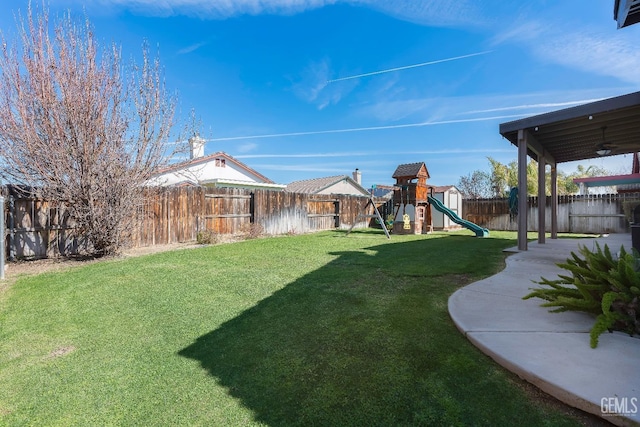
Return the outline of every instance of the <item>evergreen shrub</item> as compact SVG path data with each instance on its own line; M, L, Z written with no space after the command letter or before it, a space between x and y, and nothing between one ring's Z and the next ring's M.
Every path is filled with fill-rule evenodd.
M631 335L640 334L640 263L637 251L628 254L622 246L618 256L614 257L606 243L603 250L596 241L596 249L593 253L585 245L579 248L580 256L573 252L567 262L556 264L560 267L569 271L571 275L558 275L559 279L550 280L543 277L537 283L545 287L534 289L522 299L537 298L545 300L544 307L554 307L550 312L580 311L595 314L597 319L590 332L590 344L592 348L597 347L599 336L606 331L622 331Z

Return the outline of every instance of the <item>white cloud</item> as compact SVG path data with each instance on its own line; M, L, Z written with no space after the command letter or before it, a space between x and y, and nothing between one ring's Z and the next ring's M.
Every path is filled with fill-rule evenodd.
M514 105L505 107L476 110L467 111L460 113L461 115L486 113L491 112L520 110L524 109L528 110L539 109L561 109L593 102L600 100L604 98L598 98L594 99L587 99L574 101L560 102L556 102L533 104Z
M287 133L269 134L245 136L233 136L213 138L208 140L217 142L224 141L229 141L253 139L280 138L285 137L306 136L313 135L330 134L349 133L371 131L421 127L467 123L489 121L493 121L517 118L529 115L531 114L524 113L520 114L503 115L472 118L437 120L432 120L421 122L391 125L349 128L314 131L308 131Z
M337 157L356 158L370 156L378 157L385 156L412 155L450 155L454 154L457 156L463 154L476 153L480 154L491 153L512 153L513 149L496 149L479 148L475 149L446 149L434 150L384 151L377 150L353 152L346 151L344 152L318 153L308 153L284 154L280 153L268 154L259 154L239 155L233 156L239 159L278 158L310 158L332 158Z
M293 14L335 3L338 0L100 0L96 2L102 7L113 7L132 10L137 13L152 16L172 16L177 15L196 16L202 18L222 19L240 15L256 15L265 13L274 14ZM72 0L83 5L85 1Z
M492 46L509 43L522 46L530 51L538 58L548 63L557 64L573 69L598 75L613 77L627 83L640 84L640 56L637 49L637 40L640 35L640 28L630 28L626 31L619 31L615 29L614 21L583 23L569 20L561 21L553 18L529 19L525 18L516 18L512 25L494 36L492 40Z
M618 95L628 92L629 87L617 88L593 88L582 90L566 90L511 94L485 94L469 96L437 97L431 97L390 100L382 100L375 103L361 108L358 115L375 119L384 122L393 122L409 118L416 120L431 121L442 121L446 122L458 118L470 118L499 114L513 117L517 115L525 116L544 113L583 104Z
M640 84L640 56L637 49L637 39L632 39L621 33L612 35L587 31L583 31L552 34L543 45L536 44L533 51L540 57L556 63L596 74L614 77L627 83Z
M337 3L344 3L371 8L399 19L417 23L423 25L447 27L445 26L486 26L488 22L494 19L492 15L497 9L504 9L507 2L496 0L422 0L418 1L398 0L97 0L88 4L82 0L57 0L58 2L70 4L75 3L90 7L127 9L148 16L172 16L179 15L194 16L205 19L222 19L242 15L275 14L291 15Z
M357 81L349 81L339 82L329 85L326 83L332 78L331 64L329 59L325 58L319 61L311 61L305 68L298 79L293 85L293 91L298 97L306 102L316 105L320 110L325 108L330 105L335 105L358 85Z
M181 49L176 52L180 55L187 54L193 52L202 47L207 45L209 43L205 42L199 42Z
M427 0L417 1L395 0L356 0L351 3L364 4L382 12L403 20L417 23L422 25L435 26L443 26L482 25L485 20L481 11L481 2L468 0L459 0L455 1L447 0Z
M258 144L251 142L247 142L249 143L242 144L236 147L235 148L237 152L242 153L247 153L255 150L258 148Z
M455 61L471 57L490 53L490 51L483 51L459 56L434 60L417 64L407 65L364 73L336 78L327 81L327 84L348 80L355 79L399 71L425 66L438 64L446 62Z

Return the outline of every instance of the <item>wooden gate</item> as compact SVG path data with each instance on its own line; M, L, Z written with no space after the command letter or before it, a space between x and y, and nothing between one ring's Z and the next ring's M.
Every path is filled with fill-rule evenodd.
M232 234L244 229L249 226L252 221L253 203L253 194L205 194L204 212L202 228L220 234Z

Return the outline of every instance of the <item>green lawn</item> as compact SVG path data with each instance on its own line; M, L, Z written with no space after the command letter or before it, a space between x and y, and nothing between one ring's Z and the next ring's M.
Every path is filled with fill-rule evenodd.
M270 238L170 252L136 258L106 261L59 272L21 278L0 296L0 425L67 425L90 426L122 425L289 426L515 425L577 425L577 421L526 395L517 379L482 354L459 333L447 314L447 298L459 287L501 270L504 264L503 248L516 245L514 233L493 232L490 238L475 238L468 232L386 237L379 231L357 231L346 237L339 231L310 235Z

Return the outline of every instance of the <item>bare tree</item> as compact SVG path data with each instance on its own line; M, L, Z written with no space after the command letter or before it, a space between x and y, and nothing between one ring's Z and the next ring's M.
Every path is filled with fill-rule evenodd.
M493 196L491 185L491 176L486 172L480 170L476 170L466 176L462 176L458 182L457 186L466 198L488 198Z
M142 63L124 67L120 50L116 45L100 46L96 41L91 24L87 19L76 23L69 12L55 22L50 33L48 12L45 7L40 14L29 6L27 16L18 15L16 19L18 32L13 45L1 34L0 72L0 176L5 182L37 189L44 198L67 203L77 233L87 237L94 255L116 254L130 240L136 210L144 201L144 184L155 170L163 165L176 147L168 144L174 116L175 97L167 95L158 59L151 58L146 43L142 48Z

